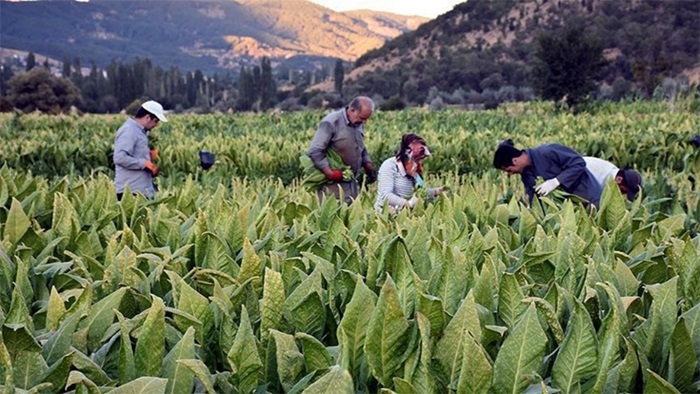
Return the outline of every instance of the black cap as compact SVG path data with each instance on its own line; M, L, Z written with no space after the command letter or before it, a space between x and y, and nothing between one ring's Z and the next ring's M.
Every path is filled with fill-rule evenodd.
M212 167L216 160L215 155L212 153L208 151L199 151L200 163L201 167L205 170L206 170Z
M641 189L643 183L642 176L638 171L631 169L622 169L622 176L624 184L627 188L627 196L628 200L633 201L635 200L638 194Z

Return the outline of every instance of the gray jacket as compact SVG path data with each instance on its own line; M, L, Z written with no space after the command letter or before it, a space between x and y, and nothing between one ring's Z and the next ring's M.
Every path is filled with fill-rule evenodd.
M130 191L134 193L141 193L151 199L155 193L152 174L145 167L145 161L150 161L150 151L148 143L148 132L138 123L133 118L129 118L118 130L115 138L114 149L115 179L115 187L117 193L123 193L126 185L128 184Z

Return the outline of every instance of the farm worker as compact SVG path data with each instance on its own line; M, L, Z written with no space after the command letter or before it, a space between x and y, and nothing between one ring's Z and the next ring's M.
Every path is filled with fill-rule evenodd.
M403 208L413 208L418 199L414 194L415 189L424 187L424 182L422 178L422 166L423 160L431 155L427 145L423 138L415 134L406 134L402 136L400 147L396 155L385 160L380 167L378 174L378 195L374 206L375 210L380 212L386 203L393 213ZM442 188L427 188L427 198L434 199L442 192Z
M118 200L121 200L126 186L134 193L141 193L149 198L153 198L155 193L153 178L158 175L158 167L153 163L148 141L149 131L156 127L160 121L167 122L162 105L155 101L149 100L140 106L133 118L129 118L117 131L114 146L115 186Z
M348 205L359 195L358 183L356 179L360 168L364 168L367 178L367 183L373 183L376 179L376 173L365 145L363 124L371 117L374 110L374 102L367 96L358 96L352 100L347 107L329 114L323 118L318 127L308 149L307 154L316 168L322 172L331 183L325 185L317 191L320 199L325 195L330 194L339 199L341 190ZM346 165L352 170L354 177L347 181L343 180L343 170L332 168L325 154L329 148L335 151Z
M598 206L602 190L601 186L587 169L583 157L571 148L560 144L544 144L534 148L521 150L516 148L512 143L505 142L500 144L494 154L493 163L494 167L506 172L510 175L519 173L531 204L536 192L540 196L545 196L559 187L570 194L574 194L586 200L592 204ZM535 188L535 184L538 177L544 178L544 182Z
M634 201L641 189L643 183L641 174L633 169L626 168L620 169L609 161L593 157L585 156L584 159L587 168L602 187L607 183L609 179L614 179L621 193L625 194L629 201Z

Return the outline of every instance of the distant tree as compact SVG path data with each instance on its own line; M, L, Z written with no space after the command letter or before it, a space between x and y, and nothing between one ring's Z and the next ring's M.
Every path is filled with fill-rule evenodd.
M36 65L36 61L35 56L33 52L29 52L27 56L26 62L26 66L25 71L29 71L33 69Z
M238 83L239 96L236 102L235 108L240 111L247 111L251 109L255 99L254 83L252 74L244 67L243 67L240 73Z
M268 57L263 57L261 64L261 74L260 99L261 101L260 106L262 110L265 110L272 107L277 94L277 88L270 61Z
M537 38L537 47L535 53L535 63L532 70L533 87L543 99L560 100L565 99L568 104L574 106L582 101L595 90L597 78L605 63L602 53L602 45L598 41L586 34L582 23L572 22L560 32L550 32L544 33Z
M1 69L0 82L0 95L2 96L6 95L9 80L14 76L14 72L11 65L7 62L2 65Z
M71 66L70 61L66 58L64 58L62 65L62 76L66 78L70 78L71 76Z
M15 76L9 82L8 99L14 107L24 112L32 112L36 110L47 113L56 114L69 111L72 106L78 106L81 102L81 98L80 93L71 81L65 78L57 77L52 75L46 70L42 68L36 68L27 72Z
M344 70L343 63L341 59L337 59L335 64L334 73L334 84L336 92L342 96L342 92L344 76Z
M50 65L48 57L46 57L43 63L43 66L45 69L50 71Z

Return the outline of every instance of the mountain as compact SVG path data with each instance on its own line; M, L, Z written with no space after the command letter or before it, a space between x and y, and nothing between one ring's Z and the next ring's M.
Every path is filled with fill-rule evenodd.
M257 62L264 55L276 62L302 64L326 58L355 59L369 50L380 47L385 41L415 28L428 19L417 16L405 16L369 11L336 12L305 0L171 1L93 0L88 2L64 1L0 1L0 34L2 47L28 51L58 59L80 58L84 64L94 61L98 66L104 66L113 60L126 61L138 57L151 59L154 63L166 68L173 65L186 69L198 68L207 71L237 68Z
M474 101L482 103L486 96L502 96L511 99L520 94L531 95L531 73L538 37L544 33L557 34L564 26L576 21L583 23L587 39L599 41L604 49L603 53L608 62L599 79L600 84L649 96L665 77L686 77L692 82L700 82L700 1L614 0L515 0L473 1L458 4L453 10L362 55L346 73L345 86L349 94L360 93L388 97L397 96L412 104L429 103L440 95L442 100L462 104Z

